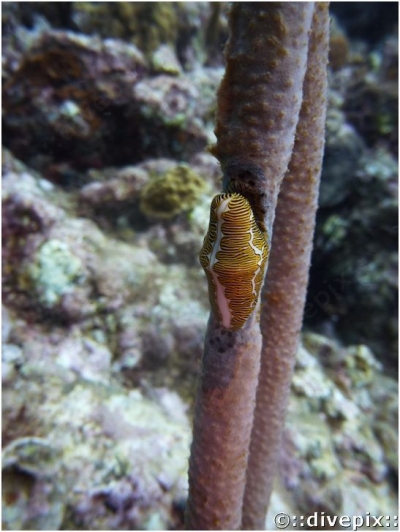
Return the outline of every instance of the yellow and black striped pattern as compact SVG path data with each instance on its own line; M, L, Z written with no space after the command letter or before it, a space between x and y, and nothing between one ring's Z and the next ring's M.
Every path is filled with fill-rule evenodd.
M209 228L200 253L200 262L205 271L208 280L210 304L224 327L231 330L236 330L242 327L256 306L264 275L264 271L269 252L269 248L267 240L255 222L254 215L250 205L246 198L237 193L227 194L216 195L211 204Z

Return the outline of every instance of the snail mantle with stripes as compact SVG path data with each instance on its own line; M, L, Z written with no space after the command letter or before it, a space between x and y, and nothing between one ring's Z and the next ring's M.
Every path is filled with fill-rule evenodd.
M223 193L216 196L211 203L209 228L200 253L200 262L207 275L210 303L222 326L231 330L236 330L242 327L253 311L256 306L264 275L264 271L269 252L267 239L256 224L253 212L247 199L238 193Z

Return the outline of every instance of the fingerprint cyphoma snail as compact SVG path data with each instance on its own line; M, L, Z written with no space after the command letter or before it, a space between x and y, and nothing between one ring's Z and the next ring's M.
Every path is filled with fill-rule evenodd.
M264 275L264 271L269 252L267 239L257 226L251 206L245 197L237 193L223 193L216 196L211 203L209 227L200 254L200 262L207 275L210 303L222 326L231 330L238 330L244 325L256 306Z

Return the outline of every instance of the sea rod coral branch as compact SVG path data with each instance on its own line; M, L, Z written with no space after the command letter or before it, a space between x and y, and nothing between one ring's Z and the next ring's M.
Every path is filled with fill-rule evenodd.
M302 88L306 65L308 38L314 3L250 3L240 2L233 5L230 18L231 35L226 50L227 70L219 91L216 134L218 140L213 152L220 161L224 176L223 188L225 192L238 192L247 198L252 208L259 228L271 234L275 206L280 184L288 164L302 98ZM189 494L186 516L186 528L191 529L239 529L242 518L242 504L260 357L261 341L256 309L243 327L236 331L229 331L222 327L212 311L208 325L201 377L196 404L193 439L189 468Z
M233 4L230 19L231 34L225 50L226 72L219 89L216 134L218 141L211 151L220 161L224 176L224 190L240 192L250 201L258 223L271 234L275 208L280 185L289 162L294 140L294 135L302 99L302 89L307 57L308 33L311 23L313 2L277 2L265 3L239 2Z
M296 133L296 140L288 171L281 186L276 213L269 266L262 295L261 328L263 343L260 371L243 509L243 529L264 529L266 512L279 456L283 426L302 321L312 246L324 141L324 131L326 108L328 44L328 3L316 3L310 39L307 70L304 82L303 101Z

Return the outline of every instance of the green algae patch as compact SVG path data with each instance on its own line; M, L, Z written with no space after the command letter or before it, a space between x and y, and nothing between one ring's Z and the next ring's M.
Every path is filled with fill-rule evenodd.
M26 274L27 279L33 287L37 295L39 300L44 306L49 308L58 303L64 294L72 292L77 284L81 284L85 277L83 266L79 258L73 254L66 243L56 239L51 239L44 243L39 249L36 255L35 262L28 267Z

